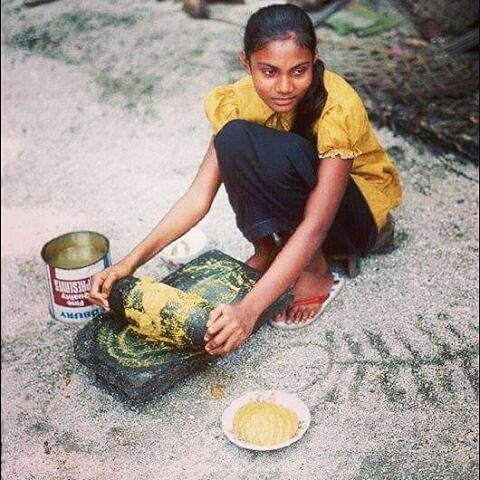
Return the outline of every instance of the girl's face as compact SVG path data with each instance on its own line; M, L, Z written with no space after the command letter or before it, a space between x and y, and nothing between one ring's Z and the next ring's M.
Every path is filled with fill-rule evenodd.
M297 44L294 39L270 41L264 48L255 52L248 59L243 52L240 57L241 62L245 69L252 77L255 89L260 98L274 111L278 113L283 113L294 110L307 91L312 81L314 56L310 50Z

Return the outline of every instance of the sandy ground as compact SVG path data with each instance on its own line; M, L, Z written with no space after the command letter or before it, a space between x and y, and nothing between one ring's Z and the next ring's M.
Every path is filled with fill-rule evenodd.
M377 134L398 162L405 191L404 203L397 211L396 251L364 260L360 276L347 282L344 290L322 319L303 331L281 332L265 327L243 347L144 406L132 408L96 385L89 372L74 359L72 344L79 326L63 324L49 317L46 275L40 252L44 243L58 234L79 229L97 230L110 238L112 260L118 260L145 235L191 181L211 135L203 113L203 97L211 87L240 77L236 56L240 48L241 24L259 1L242 6L215 6L214 14L231 22L192 20L181 11L181 3L148 0L60 1L29 10L17 0L2 3L2 480L111 480L115 479L274 480L474 479L478 472L478 169L452 155L440 156L383 128ZM238 449L221 432L221 414L234 398L254 389L279 389L297 393L311 409L312 423L303 439L286 449L264 454ZM213 246L244 261L252 250L236 229L223 189L202 226ZM168 272L159 259L154 259L139 271L161 277ZM210 389L222 387L224 398L215 398Z

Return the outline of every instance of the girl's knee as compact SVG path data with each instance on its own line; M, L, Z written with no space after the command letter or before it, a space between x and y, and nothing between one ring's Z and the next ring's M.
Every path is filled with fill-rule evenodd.
M232 155L231 153L244 145L248 131L248 126L249 122L235 119L228 122L222 128L216 135L214 141L215 148L219 157L223 156L222 154Z
M233 134L242 134L248 130L252 123L245 120L238 119L234 119L227 122L216 135L221 137L226 135L227 136Z

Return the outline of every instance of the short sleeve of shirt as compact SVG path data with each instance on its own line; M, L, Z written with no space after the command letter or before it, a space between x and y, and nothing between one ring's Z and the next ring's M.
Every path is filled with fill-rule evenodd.
M342 100L342 103L333 101L314 127L317 135L317 147L320 158L324 158L338 156L345 159L352 159L364 153L365 146L365 140L368 135L370 130L370 126L367 113L362 101L356 93L352 93L348 98Z
M207 117L210 122L214 134L217 134L220 129L229 121L234 119L238 119L239 115L239 111L238 104L233 87L230 84L225 86L220 86L215 88L206 96L204 104L205 112Z

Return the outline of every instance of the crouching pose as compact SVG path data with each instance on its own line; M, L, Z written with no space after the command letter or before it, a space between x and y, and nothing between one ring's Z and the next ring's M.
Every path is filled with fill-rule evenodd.
M342 287L343 279L330 271L327 257L340 253L366 257L374 247L392 209L400 203L401 189L396 168L377 141L361 99L352 87L338 75L326 69L318 56L316 34L309 16L301 9L292 5L272 5L260 9L249 18L244 35L244 48L239 58L248 75L233 84L217 87L206 97L205 108L214 133L203 161L191 186L146 238L118 263L94 276L90 293L93 302L108 308L108 295L113 282L132 273L166 246L189 230L207 214L222 181L225 186L240 232L253 244L254 253L247 263L264 274L249 294L236 304L220 304L211 313L208 323L206 351L212 354L224 354L232 351L248 339L260 314L293 284L295 297L288 309L270 323L275 327L288 329L306 326L318 317Z

